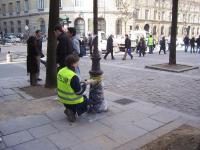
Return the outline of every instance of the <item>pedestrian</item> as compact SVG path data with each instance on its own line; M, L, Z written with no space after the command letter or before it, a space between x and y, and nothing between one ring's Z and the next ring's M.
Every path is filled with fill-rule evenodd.
M40 50L39 51L39 55L35 58L37 58L38 68L37 80L40 81L43 79L39 78L40 72L40 64L41 60L40 60L43 56L44 58L44 55L42 51L42 39L40 30L36 30L35 34L36 44L36 49Z
M125 40L125 53L122 60L126 60L127 53L130 57L132 58L130 59L133 59L133 55L131 53L132 49L131 51L131 41L127 33L125 36L126 37Z
M90 55L92 55L92 46L93 42L92 35L90 34L88 34L88 44Z
M111 52L111 59L114 60L115 59L113 53L113 35L111 34L107 40L107 48L106 49L107 51L104 57L105 61L107 57Z
M144 58L145 55L145 52L147 47L145 42L144 37L141 37L141 38L138 44L139 53L139 57L141 57L142 54Z
M87 38L84 33L83 34L80 40L80 52L79 56L81 57L86 56L86 52L87 42Z
M196 42L194 37L192 37L191 41L190 39L190 44L191 48L190 53L193 53L191 52L195 53L195 42Z
M67 35L63 30L61 25L56 25L58 26L55 26L54 32L58 42L56 52L56 61L58 70L64 67L65 67L65 59L68 55L72 54L72 44L69 37Z
M160 41L160 47L159 56L161 52L163 49L165 55L166 53L166 43L165 36L163 36L163 37Z
M189 44L190 44L190 40L188 36L189 35L186 35L183 41L184 41L185 48L185 52L189 51L188 50Z
M76 35L76 29L73 27L69 27L67 33L71 40L72 44L72 51L74 52L71 52L75 55L79 56L80 54L80 42L77 36ZM80 69L78 65L76 68L76 72L78 75L81 80L80 73Z
M95 84L96 81L94 80L88 80L84 82L81 83L74 69L78 67L79 59L78 55L73 55L73 54L66 57L66 67L63 68L58 72L57 77L57 87L59 100L58 101L63 104L64 104L65 108L65 109L64 113L67 115L68 121L73 122L76 120L76 116L78 115L79 116L87 111L90 104L90 102L87 96L83 95L83 94L86 89L87 84Z
M76 35L76 29L73 27L69 27L67 33L71 40L72 44L73 53L77 55L81 54L80 53L80 43L78 37Z
M30 74L30 84L33 86L39 85L37 84L38 78L39 68L37 59L40 55L40 52L38 48L37 42L35 36L30 36L28 40L27 41L27 74Z
M147 42L149 49L149 54L153 54L154 46L154 40L151 34L148 39L148 42Z
M196 52L200 54L200 34L196 41L197 45L197 51Z

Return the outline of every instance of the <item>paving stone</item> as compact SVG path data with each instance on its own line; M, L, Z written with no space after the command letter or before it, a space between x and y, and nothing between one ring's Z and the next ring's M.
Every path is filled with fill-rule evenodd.
M35 140L25 143L18 145L15 147L14 146L14 150L59 150L57 147L48 140L46 139L38 139L36 140Z
M54 121L58 121L61 120L66 119L66 115L64 113L64 107L59 107L61 108L57 108L54 110L47 112L47 116Z
M73 134L67 131L62 131L64 132L61 132L51 135L48 137L50 141L56 145L61 149L64 149L77 144L81 142L80 139ZM81 135L84 136L86 135Z
M6 121L0 122L0 126L1 132L2 132L4 136L5 135L21 131L27 129L28 129L39 126L46 124L51 122L51 120L45 116L41 115L36 115L38 116L31 116L18 118L8 121Z
M71 123L66 119L62 119L64 120L60 120L58 121L52 122L52 126L53 126L58 130L60 131L65 130L69 130L69 129L74 127L78 125L78 123L77 122L73 123Z
M88 140L101 135L109 131L111 129L106 126L98 122L91 122L93 123L89 123L84 125L79 126L69 129L70 132L74 135L78 137L82 140Z
M149 118L145 118L145 119L135 122L134 123L135 125L139 127L148 131L154 130L162 126L164 124L162 123Z
M23 132L19 132L12 134L4 136L3 139L7 146L9 147L14 146L18 144L19 144L32 140L33 138L30 133L26 131L21 131Z
M0 142L0 150L2 150L6 148L6 146L4 142L2 142L4 141Z
M48 124L49 125L46 125L34 128L29 129L29 131L34 137L39 138L52 134L58 132L58 130L54 127L52 125Z
M175 120L181 116L181 114L173 111L167 110L169 111L166 111L160 112L149 117L155 120L157 120L164 123L167 123Z
M13 95L17 93L13 90L11 89L10 89L4 89L3 92L5 96L8 95Z
M110 150L114 148L116 143L107 137L105 136L100 136L98 137L97 137L91 140L87 141L83 143L81 143L75 146L71 147L70 146L71 150Z
M147 131L132 124L125 124L127 125L123 124L125 125L117 125L113 126L112 130L111 130L108 132L103 135L105 135L110 138L116 142L120 145L125 143L131 140L139 137L147 133Z

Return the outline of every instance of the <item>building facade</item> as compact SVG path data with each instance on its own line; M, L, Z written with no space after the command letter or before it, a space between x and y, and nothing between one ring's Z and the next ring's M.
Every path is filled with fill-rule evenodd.
M139 1L135 0L98 0L99 16L99 30L105 31L107 35L112 34L116 35L120 35L128 33L132 30L145 30L150 31L153 35L157 36L162 35L169 36L171 29L171 21L172 17L171 6L172 8L171 0L143 0ZM0 30L4 33L24 33L28 31L33 32L38 29L45 33L48 27L49 0L0 0ZM93 32L93 0L60 0L60 18L68 18L71 22L70 26L75 26L79 35ZM196 36L200 34L200 0L186 0L180 1L179 8L178 31L178 36L183 36L188 32L192 37L192 35ZM125 3L126 5L122 5Z

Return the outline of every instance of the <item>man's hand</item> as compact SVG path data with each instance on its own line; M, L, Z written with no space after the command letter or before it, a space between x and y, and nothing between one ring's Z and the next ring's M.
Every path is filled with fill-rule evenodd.
M87 84L92 84L93 85L98 83L98 81L93 79L89 79L85 81L86 84L89 85Z
M61 67L59 66L61 65L57 64L57 68Z

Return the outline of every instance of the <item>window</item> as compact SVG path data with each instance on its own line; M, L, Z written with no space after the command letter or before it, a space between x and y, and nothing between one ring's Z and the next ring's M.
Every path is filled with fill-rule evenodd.
M25 20L25 23L28 27L29 23L29 20Z
M104 18L99 18L98 21L98 31L104 31L106 34L106 22Z
M9 3L9 15L13 15L13 3Z
M74 24L76 29L77 35L81 35L80 36L84 34L85 32L85 22L82 18L78 18L76 19Z
M18 33L21 33L21 21L18 21Z
M162 12L162 22L165 18L164 15L165 17L165 12Z
M29 9L29 1L28 0L24 0L24 12L27 13L28 13Z
M83 0L75 0L75 6L77 7L81 7L83 4Z
M161 29L161 35L164 35L164 26L162 26Z
M10 23L11 29L11 33L14 33L14 22L12 20Z
M137 19L139 19L139 11L141 10L137 9L136 8L135 17Z
M116 35L122 35L122 20L120 19L118 19L116 23Z
M16 1L16 13L19 14L20 14L21 9L20 5L20 1Z
M2 7L2 12L3 16L6 16L6 4L3 4Z
M104 8L105 4L105 0L98 0L98 8Z
M59 7L62 8L62 0L59 0Z
M4 33L7 33L7 22L2 23L4 24Z
M149 18L149 10L145 10L145 20L148 20Z
M44 10L44 0L38 0L38 10Z
M191 15L189 13L188 18L188 22L190 22L190 17Z
M156 26L154 26L153 29L153 35L156 35L157 34L156 30Z
M154 14L154 20L157 20L157 11L155 9Z
M116 0L116 7L118 8L122 6L123 2L122 0Z

